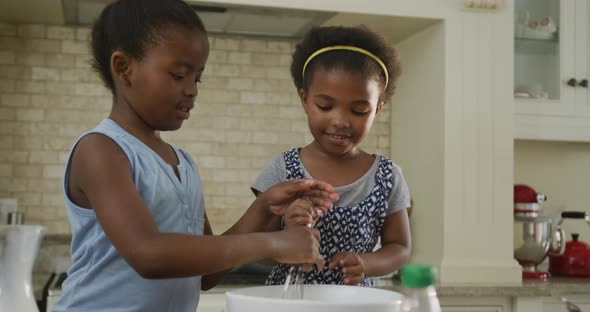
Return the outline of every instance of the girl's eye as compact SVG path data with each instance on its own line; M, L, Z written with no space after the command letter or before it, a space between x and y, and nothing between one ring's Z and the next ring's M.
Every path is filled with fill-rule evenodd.
M328 106L316 105L317 106L319 110L324 111L328 111L332 108Z
M365 111L361 112L357 111L353 111L354 116L355 115L359 115L360 116L365 115L369 113L369 111Z
M184 77L184 76L173 74L175 73L170 73L170 74L174 80L179 81L185 78Z

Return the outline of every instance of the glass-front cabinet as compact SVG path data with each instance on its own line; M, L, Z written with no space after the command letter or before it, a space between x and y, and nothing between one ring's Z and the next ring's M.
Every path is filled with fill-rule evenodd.
M571 141L590 141L590 101L588 83L590 76L589 62L590 54L590 0L516 0L514 8L514 81L515 115L515 138L520 139L533 139Z
M522 0L515 3L515 41L514 45L515 51L515 81L514 92L515 98L531 100L537 102L558 101L560 97L560 56L558 27L560 19L559 0Z

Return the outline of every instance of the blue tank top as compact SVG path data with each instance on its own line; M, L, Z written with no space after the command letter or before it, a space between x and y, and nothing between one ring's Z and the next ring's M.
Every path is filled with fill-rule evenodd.
M162 279L144 279L122 257L105 234L96 217L94 210L81 208L73 203L67 195L68 175L71 158L71 153L66 166L64 181L64 191L67 211L72 231L71 255L73 262L62 288L62 295L53 308L54 312L69 311L91 312L96 311L125 312L130 311L164 311L195 312L198 305L201 277ZM138 139L120 127L110 119L105 119L93 130L80 137L73 146L72 153L81 138L90 133L100 133L112 139L125 153L129 161L132 177L137 190L149 209L161 232L173 232L203 235L204 223L204 202L200 177L194 162L186 151L174 148L179 161L178 169L180 181L176 176L171 166L164 162L162 158Z

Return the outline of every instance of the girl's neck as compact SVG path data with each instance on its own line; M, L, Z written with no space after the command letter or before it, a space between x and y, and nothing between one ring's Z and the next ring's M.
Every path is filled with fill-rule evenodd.
M121 103L113 103L113 104L109 118L119 125L122 128L137 138L145 144L149 146L162 141L159 131L157 131L152 128L143 120L139 116L135 111L131 110L129 106L125 102L122 106Z
M145 144L149 146L153 145L156 142L162 141L159 132L144 126L131 123L126 119L113 114L109 114L109 119L113 120L117 124L126 131L134 136Z
M375 159L375 156L367 153L358 148L351 152L339 155L335 155L328 153L322 149L314 142L304 147L300 152L300 158L302 163L305 168L313 178L325 181L336 187L348 185L353 183L362 177L371 167Z
M160 132L147 127L143 121L137 122L131 122L130 119L115 113L111 112L109 118L119 125L123 129L135 137L156 153L163 161L172 166L177 177L179 177L178 171L176 167L180 162L173 148L161 139Z
M359 148L355 147L347 152L341 154L337 154L331 153L325 150L318 142L314 140L313 142L306 146L302 149L312 157L320 159L327 161L341 162L345 162L354 161L368 154Z
M162 160L172 166L177 177L179 176L176 166L179 164L179 160L173 148L161 139L159 131L156 130L149 126L149 124L142 119L123 98L117 98L113 104L109 118L119 125L123 129L138 139L162 158Z

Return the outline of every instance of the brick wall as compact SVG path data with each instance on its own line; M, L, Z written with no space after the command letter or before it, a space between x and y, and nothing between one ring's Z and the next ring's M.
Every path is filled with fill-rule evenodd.
M110 109L111 98L89 66L88 40L89 30L85 28L38 25L0 24L0 197L18 198L18 209L25 212L27 223L38 223L46 225L50 234L68 234L70 230L64 205L61 183L65 161L72 143L83 132L93 128L98 122L107 116ZM207 212L216 233L222 232L237 220L253 199L249 187L260 170L272 156L291 147L305 145L311 139L304 114L289 76L289 61L295 41L212 35L210 56L201 86L196 108L181 130L163 135L170 142L190 152L196 161L202 176ZM389 105L385 105L372 130L361 146L368 151L388 155L390 146Z

